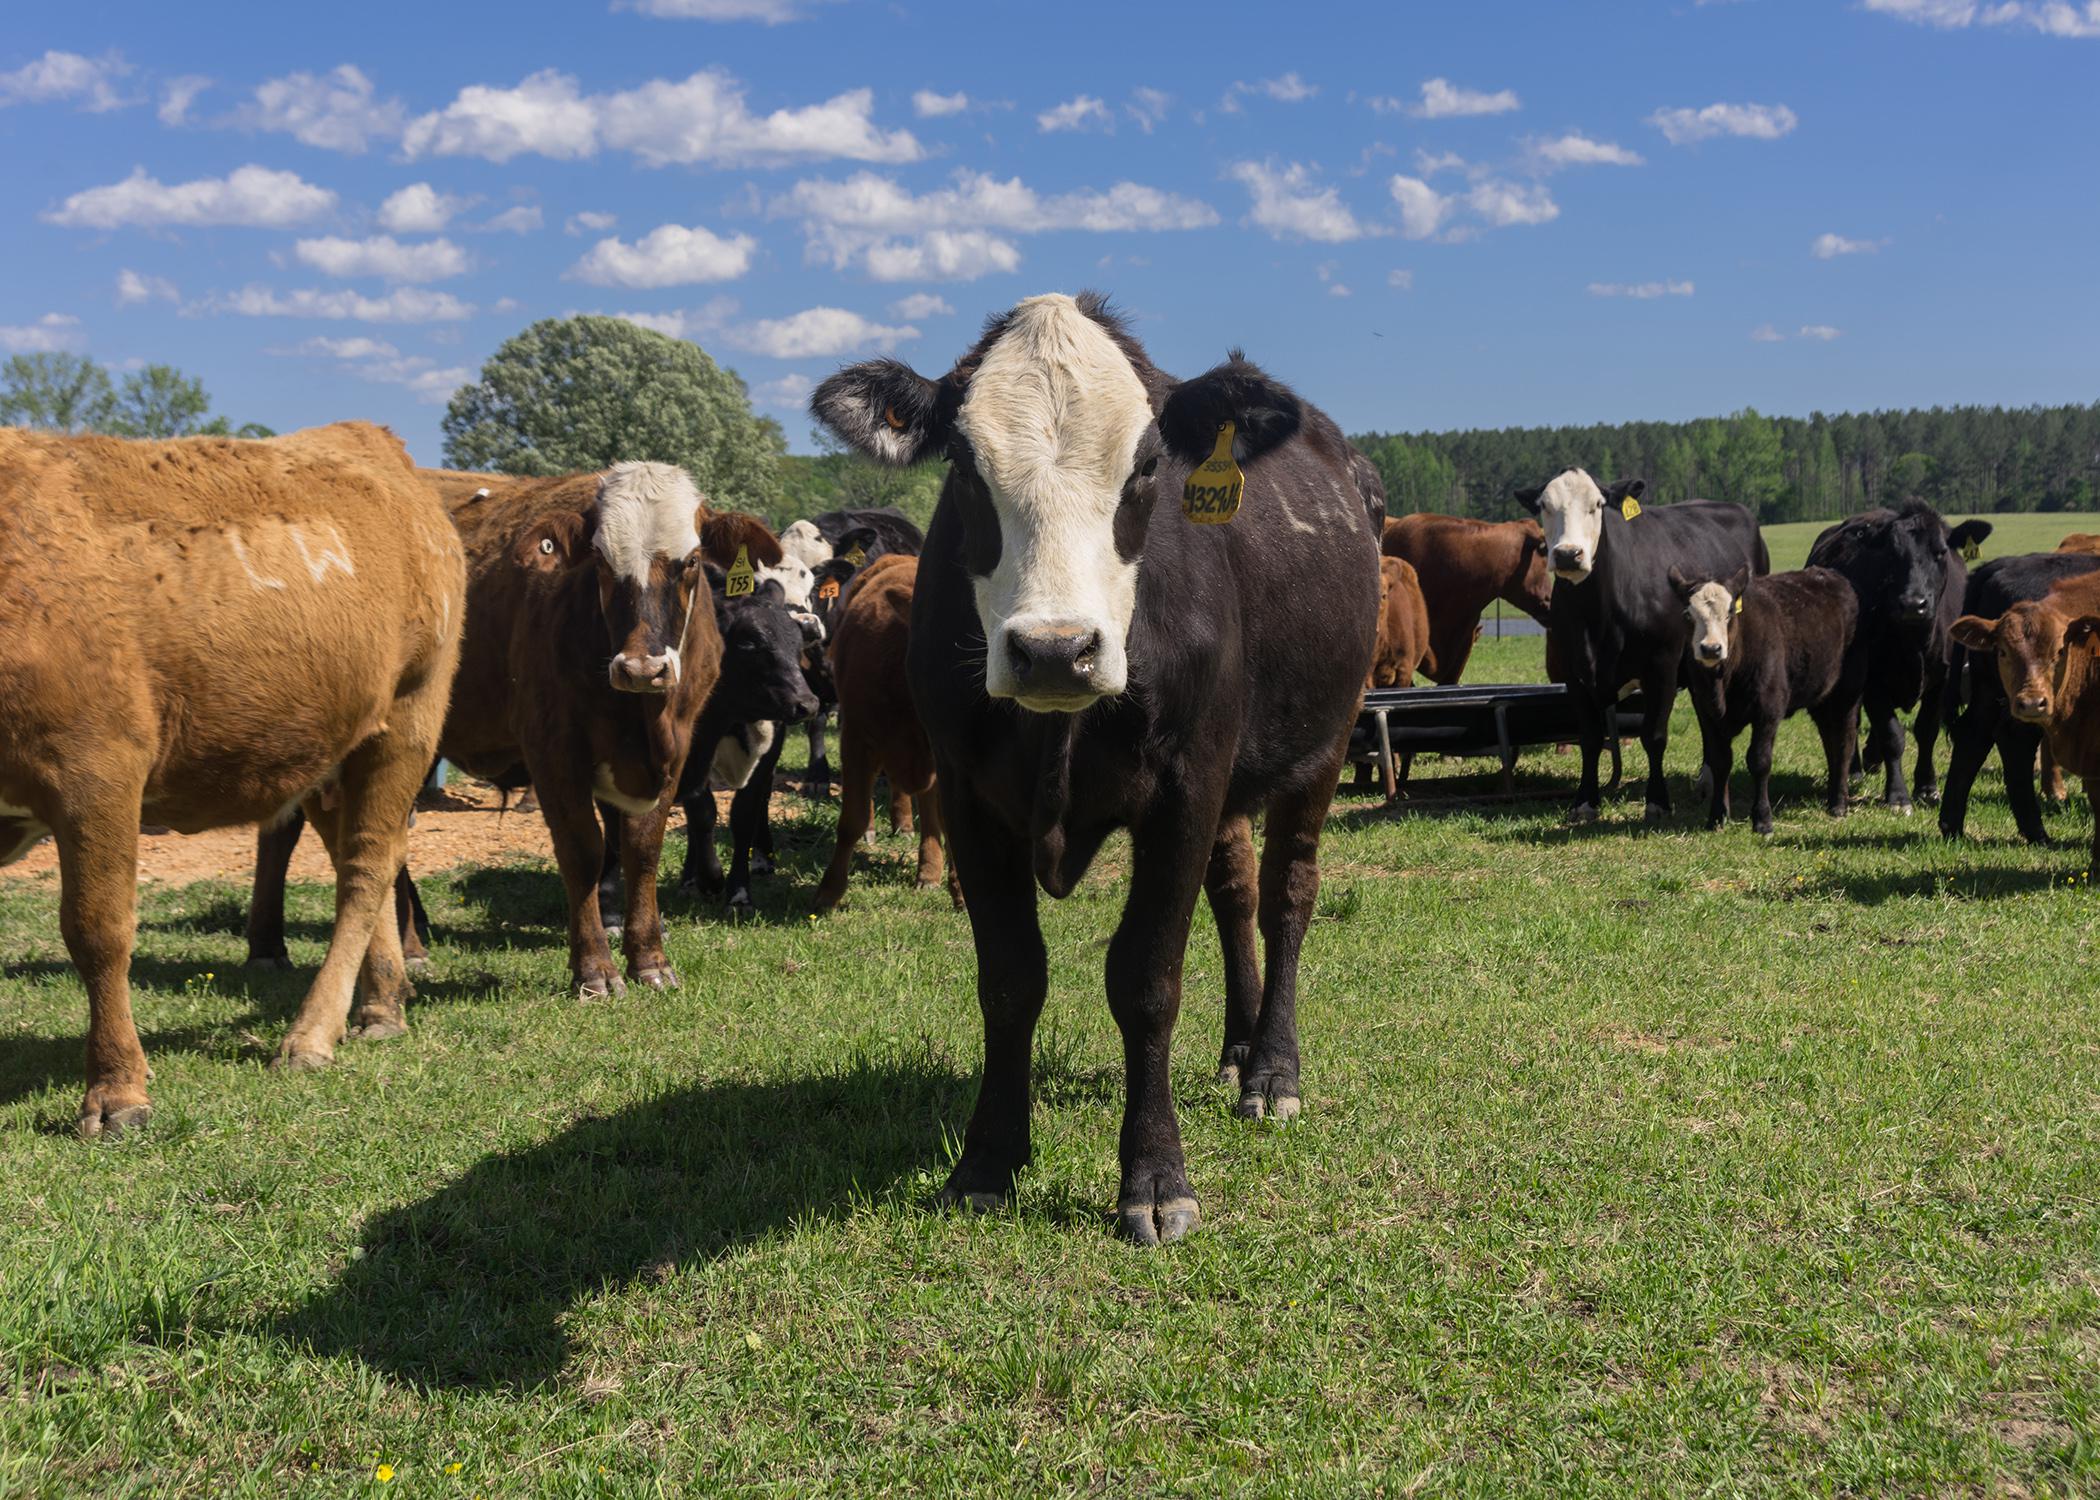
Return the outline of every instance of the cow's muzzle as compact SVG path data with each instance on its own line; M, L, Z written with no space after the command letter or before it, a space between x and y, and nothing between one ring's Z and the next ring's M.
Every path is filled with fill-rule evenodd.
M679 662L675 651L656 655L622 654L613 658L609 665L609 677L612 688L619 691L642 694L664 694L677 685L679 678Z
M1726 652L1724 646L1701 643L1694 646L1693 651L1694 659L1699 665L1707 667L1717 667L1725 661Z
M1103 640L1098 629L1083 627L1053 627L1033 631L1008 630L1005 643L1007 663L1015 684L1015 698L1027 707L1066 711L1086 706L1103 694L1095 675Z
M2046 723L2050 716L2051 699L2046 693L2028 692L2014 696L2011 705L2014 716L2026 722L2035 723Z

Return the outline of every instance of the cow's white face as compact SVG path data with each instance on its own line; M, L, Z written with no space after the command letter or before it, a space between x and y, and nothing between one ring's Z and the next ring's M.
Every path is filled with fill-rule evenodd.
M1730 646L1730 626L1735 614L1737 600L1722 583L1710 582L1701 585L1688 596L1687 611L1692 627L1690 647L1695 662L1703 667L1717 668L1727 662Z
M1069 298L1058 294L1023 301L972 377L956 419L991 505L997 529L997 561L987 574L972 573L976 605L986 638L986 691L1035 711L1075 711L1123 691L1127 682L1127 639L1135 607L1138 562L1118 551L1114 524L1139 448L1154 420L1149 398L1129 359L1104 329Z
M1572 583L1584 581L1594 568L1602 529L1606 497L1591 477L1581 469L1571 469L1556 477L1539 495L1538 514L1544 532L1547 557L1555 577Z
M821 566L833 556L833 549L810 520L801 519L792 523L780 533L780 540L785 556L798 560L812 570Z

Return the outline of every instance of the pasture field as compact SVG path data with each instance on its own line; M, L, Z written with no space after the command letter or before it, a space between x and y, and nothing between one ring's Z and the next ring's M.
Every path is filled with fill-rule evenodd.
M146 894L134 978L159 1113L148 1129L112 1145L73 1140L85 998L58 940L55 888L0 884L0 1492L23 1495L840 1493L1567 1494L2085 1493L2100 1487L2100 1014L2084 797L2052 819L2067 848L2020 845L1990 769L1962 846L1871 804L1835 824L1819 810L1813 732L1798 719L1782 735L1777 835L1705 831L1690 791L1697 737L1681 702L1671 754L1679 821L1644 832L1637 792L1588 828L1561 826L1572 755L1526 757L1528 800L1390 814L1343 792L1301 990L1306 1117L1286 1129L1242 1123L1213 1077L1223 1003L1214 929L1198 910L1174 1082L1203 1228L1165 1251L1137 1252L1111 1238L1121 1051L1100 990L1104 945L1125 886L1119 844L1068 902L1044 903L1054 986L1037 1051L1036 1158L1014 1211L976 1218L931 1211L973 1097L978 1038L966 920L908 882L911 842L893 837L863 860L845 912L812 921L806 904L829 850L829 813L804 821L744 925L674 900L671 945L685 988L583 1006L565 996L560 884L545 865L461 869L424 884L440 934L406 1040L345 1046L327 1074L277 1077L264 1066L310 975L241 971L243 891L215 882ZM294 958L318 962L330 893L293 889ZM1482 643L1476 677L1537 677L1537 638ZM1418 795L1454 767L1423 761Z
M1950 527L1970 518L1991 521L1993 532L1982 547L1981 560L2023 553L2054 550L2063 537L2074 532L2090 532L2100 528L2100 517L2088 512L2012 513L1977 516L1949 513L1945 517ZM1806 522L1762 527L1774 569L1782 571L1802 567L1815 539L1831 522Z

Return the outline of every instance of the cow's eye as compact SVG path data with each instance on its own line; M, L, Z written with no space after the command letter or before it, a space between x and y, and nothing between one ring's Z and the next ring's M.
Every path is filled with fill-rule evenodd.
M1159 461L1158 456L1153 456L1142 465L1139 471L1140 476L1149 478L1155 474Z

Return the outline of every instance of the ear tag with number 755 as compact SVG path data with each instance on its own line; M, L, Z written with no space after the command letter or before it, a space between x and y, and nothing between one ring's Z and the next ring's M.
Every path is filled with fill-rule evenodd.
M755 592L755 571L749 559L748 546L739 546L738 552L726 576L725 597L730 598L748 597Z
M1182 503L1183 514L1191 521L1202 524L1220 524L1232 521L1240 506L1244 489L1244 474L1232 456L1235 424L1227 422L1221 425L1213 452L1192 471L1184 485Z

